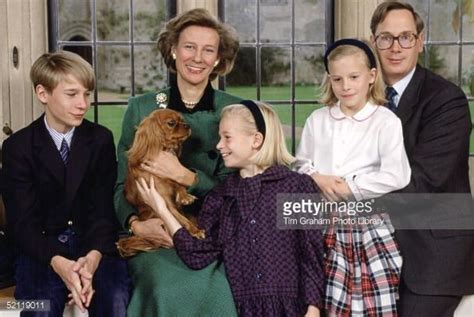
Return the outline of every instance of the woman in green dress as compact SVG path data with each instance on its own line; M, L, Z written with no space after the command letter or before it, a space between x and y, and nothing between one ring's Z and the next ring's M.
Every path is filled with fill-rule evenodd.
M159 218L140 222L136 215L137 210L126 201L123 193L127 167L127 159L126 152L133 142L135 129L147 114L158 108L168 108L180 112L191 128L192 134L186 141L179 159L171 153L162 153L152 161L143 163L144 169L161 177L167 177L187 186L188 192L199 198L194 204L188 207L188 212L198 212L203 198L209 190L226 177L231 171L225 168L221 156L217 151L219 115L223 107L230 104L238 103L241 99L212 88L210 81L231 71L239 46L238 38L232 28L220 22L203 9L193 9L169 21L158 39L158 47L168 67L176 76L169 87L160 91L131 98L123 120L122 132L118 147L118 176L114 198L117 215L120 222L127 230L138 236L152 236L161 240L163 247L158 250L139 254L129 259L129 267L134 286L131 300L128 309L128 316L229 316L236 315L231 293L222 264L217 262L203 270L195 271L189 269L181 262L172 246L171 237L163 230Z

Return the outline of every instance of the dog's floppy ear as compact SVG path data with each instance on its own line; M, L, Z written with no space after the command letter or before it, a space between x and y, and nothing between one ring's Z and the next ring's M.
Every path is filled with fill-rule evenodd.
M136 132L132 147L128 150L128 160L130 164L138 164L144 161L147 157L149 155L153 156L163 149L163 133L161 128L159 124L156 124L156 120L154 120L157 114L153 114L146 118L145 118L139 126Z

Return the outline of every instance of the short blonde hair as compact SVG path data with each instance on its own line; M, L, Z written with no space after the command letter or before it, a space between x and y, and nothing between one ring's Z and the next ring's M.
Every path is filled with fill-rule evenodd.
M375 58L376 66L376 73L375 82L370 85L369 91L367 97L370 102L377 105L382 105L386 102L384 90L385 86L383 79L380 72L380 63L377 56L374 52L374 50L370 42L366 41L362 41L370 48ZM332 61L337 60L343 57L355 55L359 55L363 58L366 65L369 70L372 68L367 54L359 47L351 45L342 45L335 48L328 56L328 64ZM326 71L323 82L321 86L322 92L320 103L332 106L336 104L338 100L333 91L329 75Z
M213 70L209 77L213 81L218 75L223 76L229 73L233 68L239 47L239 41L236 31L230 26L221 22L215 18L206 10L201 8L191 10L187 11L169 21L166 25L165 29L160 33L157 44L166 65L174 74L177 71L175 61L172 57L172 48L178 44L180 34L185 29L190 26L208 27L216 31L219 36L219 44L218 53L219 63Z
M35 90L38 85L42 85L50 93L54 90L61 80L64 80L68 75L72 75L87 89L91 91L94 90L95 82L94 72L90 64L77 54L66 51L59 51L54 53L45 53L36 60L32 66L30 72L30 77Z
M278 116L271 106L262 102L254 101L260 110L264 119L266 133L262 146L251 160L260 168L265 169L274 165L282 165L289 166L295 159L289 152L286 146L285 138L282 126ZM248 108L241 104L233 104L225 107L221 113L221 119L228 117L233 118L239 116L244 124L243 130L248 132L250 134L258 133L256 122L252 114Z

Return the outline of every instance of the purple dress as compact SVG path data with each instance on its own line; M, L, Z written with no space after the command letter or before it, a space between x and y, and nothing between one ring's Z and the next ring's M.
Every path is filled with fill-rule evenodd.
M324 295L323 245L321 230L278 230L276 223L276 193L312 193L316 191L313 180L309 176L297 174L282 166L275 166L268 169L263 173L250 178L242 178L237 174L228 177L226 181L210 192L205 201L198 220L199 226L206 230L206 238L202 240L195 239L184 229L178 230L173 237L175 247L180 258L192 269L202 269L217 259L223 261L239 315L244 316L302 316L310 303L321 308Z

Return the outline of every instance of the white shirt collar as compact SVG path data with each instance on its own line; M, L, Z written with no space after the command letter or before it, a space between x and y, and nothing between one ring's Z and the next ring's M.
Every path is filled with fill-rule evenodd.
M64 134L57 131L49 126L46 119L46 114L44 117L44 121L46 128L47 129L55 144L58 150L60 150L61 146L62 140L65 139L70 149L72 138L75 130L75 126L70 130Z
M397 94L394 99L395 104L398 106L400 99L412 78L416 69L416 67L411 71L403 78L391 86L396 90Z
M377 110L379 106L374 104L369 101L364 105L364 107L363 108L359 110L356 114L351 117L344 114L341 109L340 106L340 102L337 102L337 104L329 108L329 113L332 118L336 120L348 119L352 119L356 121L363 121L367 119L373 115Z

